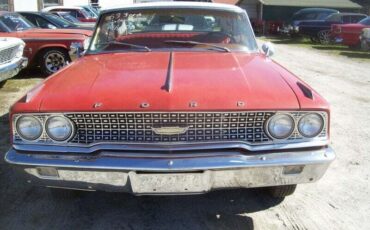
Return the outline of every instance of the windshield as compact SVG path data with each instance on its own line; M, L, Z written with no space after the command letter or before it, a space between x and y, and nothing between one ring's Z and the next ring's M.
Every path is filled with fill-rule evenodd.
M73 17L70 13L60 13L60 16L64 19L70 22L75 23L80 23L80 22L77 18Z
M74 25L70 22L64 19L53 14L45 14L45 15L48 19L56 24L57 24L64 28L73 27Z
M84 8L82 8L79 10L82 15L86 18L94 18L95 16Z
M91 7L87 6L82 6L86 13L88 13L89 16L93 18L97 18L98 16L99 15L95 13L95 12Z
M142 50L161 50L176 49L189 50L238 51L258 51L253 32L248 21L246 14L233 12L214 10L188 9L155 9L148 10L123 11L103 14L101 17L89 51L94 53L101 52L113 52L119 50L138 50L140 46Z
M364 19L358 22L361 24L370 26L370 17L368 17Z
M34 27L31 23L24 18L18 14L13 13L9 13L9 14L2 15L0 18L0 21L11 31L20 31L29 29Z

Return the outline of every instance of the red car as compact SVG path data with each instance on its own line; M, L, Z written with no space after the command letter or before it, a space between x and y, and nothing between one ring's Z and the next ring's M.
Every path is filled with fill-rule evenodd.
M333 25L332 28L332 36L333 36L336 43L340 43L351 47L360 47L361 42L360 41L360 36L362 32L362 30L366 28L370 28L370 17L368 17L355 24L337 25Z
M95 22L97 21L97 17L91 13L87 11L82 7L78 7L60 6L51 6L53 7L48 7L43 9L42 11L47 12L66 12L68 13L77 19L81 22Z
M21 39L27 44L24 50L24 54L28 59L31 66L40 66L43 73L49 75L56 72L67 64L71 60L68 52L72 43L80 43L81 45L92 35L92 31L86 30L62 29L42 29L36 28L21 16L17 13L4 12L0 12L0 37L16 37Z
M7 162L21 169L28 177L28 182L59 188L129 192L135 194L191 194L204 193L215 189L265 187L276 197L283 197L293 193L297 184L317 181L322 177L335 156L329 145L329 132L330 112L328 103L315 91L290 72L270 59L273 50L268 43L263 46L264 54L260 53L246 11L236 6L212 3L174 2L164 3L137 4L104 11L100 17L88 50L82 57L35 88L16 103L10 110L13 144L5 158Z

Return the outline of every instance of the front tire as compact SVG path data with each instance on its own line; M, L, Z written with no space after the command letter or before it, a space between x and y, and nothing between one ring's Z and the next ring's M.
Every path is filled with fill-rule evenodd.
M69 56L66 50L55 48L51 48L53 49L48 49L42 52L39 59L39 62L42 73L48 76L58 71L68 64L69 58Z
M323 30L318 33L319 42L323 45L329 45L331 42L331 31L327 30Z
M297 185L285 185L281 186L271 187L268 189L271 196L275 198L283 198L287 196L291 195L295 192Z

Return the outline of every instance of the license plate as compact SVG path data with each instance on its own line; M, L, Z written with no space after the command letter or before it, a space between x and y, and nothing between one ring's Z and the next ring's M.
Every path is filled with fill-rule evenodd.
M138 174L134 172L130 172L129 175L133 193L140 194L157 194L196 193L202 193L208 191L210 186L210 176L209 172L197 173L162 173Z

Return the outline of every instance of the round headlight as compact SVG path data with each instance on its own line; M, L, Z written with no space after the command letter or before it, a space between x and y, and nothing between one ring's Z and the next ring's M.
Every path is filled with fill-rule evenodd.
M62 116L54 116L49 118L48 118L46 122L45 127L46 132L51 139L55 141L59 141L60 142L68 140L72 135L73 133L73 126L70 120Z
M291 135L294 130L295 123L292 117L286 114L277 114L270 118L268 122L267 129L268 127L268 132L273 138L278 139L283 139L287 138Z
M36 140L42 135L43 129L41 122L36 117L28 115L24 115L17 119L16 124L16 130L22 139L24 139L28 141L32 141Z
M298 129L301 135L308 138L312 138L320 134L323 129L324 125L323 117L316 113L310 113L308 114L307 114L301 118L298 124Z

